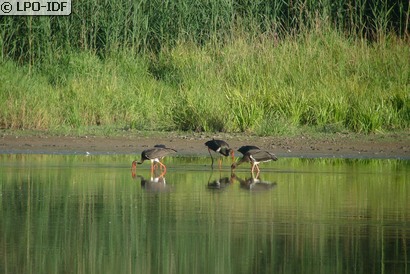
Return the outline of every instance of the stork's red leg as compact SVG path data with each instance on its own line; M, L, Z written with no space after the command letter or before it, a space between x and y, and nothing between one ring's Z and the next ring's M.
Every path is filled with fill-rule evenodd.
M166 172L166 167L163 163L159 162L157 162L161 165L159 166L163 168L163 170L162 174L165 174Z
M213 168L213 164L214 160L212 154L211 155L211 151L208 147L208 151L211 157L211 162L212 160L211 165L212 169Z
M253 174L255 167L257 167L257 164L253 163L252 164L252 169L251 171Z

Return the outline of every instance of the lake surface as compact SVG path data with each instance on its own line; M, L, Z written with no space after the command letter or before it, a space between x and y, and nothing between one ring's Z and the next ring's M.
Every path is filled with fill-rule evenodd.
M164 177L151 179L149 163L137 166L136 175L132 176L131 163L134 158L130 155L42 155L4 154L0 157L0 273L251 273L410 273L410 160L312 159L280 158L278 162L262 164L259 178L252 178L249 165L243 165L232 175L229 168L229 161L225 160L221 171L210 169L210 158L182 157L166 158L167 172Z

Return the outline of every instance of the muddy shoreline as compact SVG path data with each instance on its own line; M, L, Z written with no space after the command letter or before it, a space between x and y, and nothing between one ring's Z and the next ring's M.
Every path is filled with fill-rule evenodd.
M154 134L147 136L137 134L111 137L95 136L49 136L45 135L31 136L25 136L9 134L1 134L0 139L0 154L26 153L31 154L80 154L84 153L97 154L138 154L143 150L158 144L164 144L177 150L179 155L207 155L208 151L204 145L207 140L214 138L224 139L235 149L246 144L252 144L273 152L280 157L319 157L330 158L334 157L341 158L377 158L410 159L410 134L361 135L335 134L318 136L276 137L264 137L250 136L243 134L218 134L214 135L208 134L184 134L171 133L158 136ZM238 151L235 156L241 156Z

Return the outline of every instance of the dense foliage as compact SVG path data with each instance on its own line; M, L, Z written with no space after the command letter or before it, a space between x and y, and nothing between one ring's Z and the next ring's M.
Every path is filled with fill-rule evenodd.
M73 128L94 125L114 125L147 130L249 131L260 134L289 133L305 125L328 131L343 131L368 132L408 128L410 121L410 51L408 46L409 30L409 1L338 1L301 0L287 1L236 1L232 0L198 1L142 1L93 1L73 0L72 15L64 17L0 17L0 128L54 129L60 127Z

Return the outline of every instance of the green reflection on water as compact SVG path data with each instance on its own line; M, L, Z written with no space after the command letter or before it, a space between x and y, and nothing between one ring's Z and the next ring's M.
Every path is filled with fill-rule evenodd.
M241 166L233 177L226 159L222 171L210 171L210 158L178 157L165 159L168 169L166 176L158 181L150 180L149 164L137 166L137 177L131 178L131 156L35 155L0 155L1 218L0 235L0 273L266 273L409 273L410 254L410 190L407 184L409 180L410 162L395 160L298 159L284 158L276 162L261 165L260 182L251 178L248 165Z

